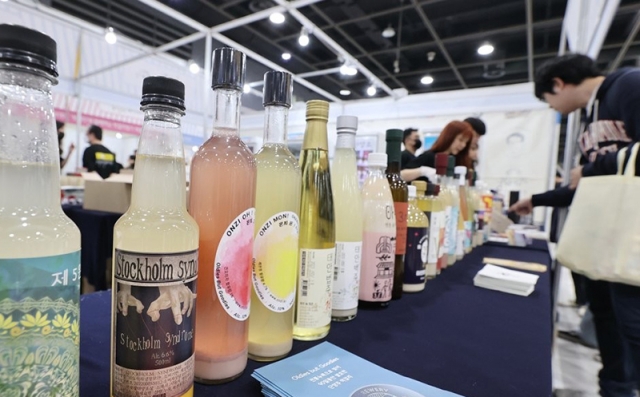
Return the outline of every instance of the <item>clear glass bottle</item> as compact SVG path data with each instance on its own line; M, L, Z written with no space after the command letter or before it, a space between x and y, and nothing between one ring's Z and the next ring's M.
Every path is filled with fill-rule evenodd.
M300 159L302 175L302 190L300 216L299 265L297 283L297 295L294 319L294 339L303 340L316 340L325 337L330 330L332 295L332 279L335 262L335 217L328 151L327 125L329 108L329 102L318 100L307 101L306 116L307 124Z
M292 76L287 72L271 71L264 74L263 103L265 110L265 122L264 145L256 155L257 171L256 202L256 222L252 279L253 283L249 327L249 357L258 361L273 361L285 356L291 351L293 340L293 306L295 299L295 291L298 260L299 218L301 186L301 171L297 160L287 147L287 125L292 93Z
M452 203L451 216L449 220L450 223L448 239L448 259L447 266L452 266L458 259L457 251L459 234L458 231L458 227L460 219L460 202L459 187L457 181L454 177L455 160L454 156L449 155L448 159L446 184L452 197Z
M0 356L3 357L0 372L2 395L23 395L24 391L38 390L43 395L78 396L79 374L79 336L80 242L80 232L73 222L63 214L60 202L59 153L51 88L57 83L56 42L48 36L21 26L2 24L0 28L0 303ZM38 365L27 363L17 357L37 357L50 357Z
M198 297L196 304L196 349L195 380L204 383L223 383L239 377L246 366L248 354L248 324L251 283L251 266L253 257L254 213L256 178L256 164L252 153L240 138L239 125L241 97L244 84L245 54L232 48L219 48L213 51L212 74L212 86L214 93L214 115L213 134L194 155L191 163L189 210L200 227Z
M429 221L425 213L417 207L417 190L415 185L408 186L409 195L407 243L407 250L405 254L405 267L403 288L404 292L418 292L424 290L426 281L426 272L428 249L428 237Z
M425 213L429 221L429 245L426 272L427 279L432 279L436 277L438 273L439 253L441 248L444 244L444 231L446 230L444 226L445 216L445 210L443 201L439 198L440 189L438 185L432 183L428 183L426 193L426 202L427 210Z
M134 395L144 388L152 395L193 396L194 336L195 325L196 283L198 272L198 225L186 210L186 190L185 161L180 119L184 114L184 85L179 81L164 77L148 77L143 80L141 108L144 113L144 121L138 147L130 207L114 226L112 322L111 395L117 397ZM150 377L158 380L149 384Z
M440 274L441 270L446 269L448 265L448 256L450 240L449 236L451 232L452 225L451 220L454 196L452 195L451 190L448 185L447 175L448 157L447 153L438 153L436 156L436 160L437 182L440 187L440 197L444 205L444 218L442 227L443 241L439 255L437 269L438 274Z
M336 230L336 261L333 276L332 320L337 321L347 321L355 318L357 313L360 270L362 255L363 221L362 196L358 181L357 160L355 149L355 139L357 127L357 116L339 116L337 120L337 136L336 149L332 166L331 178L336 216L335 220Z

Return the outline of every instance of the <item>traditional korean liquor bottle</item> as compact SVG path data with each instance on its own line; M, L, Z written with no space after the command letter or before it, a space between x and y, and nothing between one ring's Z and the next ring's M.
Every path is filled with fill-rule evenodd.
M440 193L439 195L443 203L444 209L443 243L440 249L437 268L438 275L442 269L446 269L448 265L449 239L448 237L451 231L452 224L451 220L454 198L448 185L447 175L448 157L447 153L438 153L436 156L436 161L437 181L440 188Z
M179 81L164 77L146 77L143 82L141 107L144 118L136 159L131 205L114 227L111 363L111 396L116 397L135 395L144 390L144 395L193 396L196 280L198 272L198 225L187 212L184 150L180 120L184 113L184 85Z
M239 132L239 119L245 69L245 54L232 48L219 48L213 51L212 72L212 86L214 93L214 113L213 134L198 150L192 159L189 210L200 227L198 297L196 304L196 345L195 380L204 383L222 383L238 377L246 367L248 351L248 320L250 307L251 267L253 257L254 213L256 175L256 164L252 153L242 141Z
M333 277L332 320L337 321L347 321L355 318L357 313L360 270L362 255L363 222L362 197L358 182L357 165L357 159L355 149L355 139L357 127L357 116L338 116L337 121L337 136L336 149L332 166L331 178L336 216L335 220L336 230L336 259Z
M463 227L463 233L458 237L462 239L462 249L465 254L471 251L471 225L472 221L470 217L470 214L466 181L467 168L464 166L456 166L454 170L459 187L460 203L460 211ZM456 256L460 256L459 251Z
M426 281L426 272L428 249L429 225L429 221L425 213L417 207L417 190L415 185L408 186L409 196L407 240L407 250L405 254L405 267L403 288L404 292L418 292L424 290Z
M369 174L364 184L363 189L364 228L363 241L363 256L361 268L359 295L359 306L369 308L387 307L392 297L392 293L394 277L394 263L396 248L396 224L393 198L389 184L384 171L387 166L387 155L383 153L370 153L368 157Z
M448 159L446 184L452 198L452 203L451 216L449 219L450 224L448 229L449 233L447 236L448 241L446 244L448 248L448 259L447 266L452 266L458 259L457 252L459 232L458 231L458 226L460 218L460 203L459 186L457 181L454 177L455 160L454 156L449 155Z
M264 75L263 102L265 109L265 122L264 145L256 155L257 171L256 202L256 222L252 279L253 286L249 330L249 357L258 361L273 361L285 356L291 351L293 338L293 309L298 261L299 217L301 185L301 174L298 162L287 146L287 124L292 92L292 76L288 72L270 71Z
M332 305L332 285L335 260L335 218L328 152L327 126L329 106L329 102L318 100L307 101L306 117L307 123L300 159L302 175L302 189L300 213L299 265L297 283L297 296L294 317L294 339L303 340L317 340L326 336L330 328Z
M63 212L60 203L59 155L51 87L57 83L56 42L48 36L21 26L1 24L0 29L0 275L0 358L0 387L2 395L13 392L19 395L31 394L38 390L47 395L54 388L60 396L78 396L79 360L80 231Z

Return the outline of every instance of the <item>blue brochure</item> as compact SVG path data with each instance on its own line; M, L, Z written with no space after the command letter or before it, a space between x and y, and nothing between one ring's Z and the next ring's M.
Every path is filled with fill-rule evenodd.
M400 375L369 362L330 343L325 342L299 354L261 368L255 371L252 376L262 384L263 394L268 397L425 397L460 397L459 395L430 386Z

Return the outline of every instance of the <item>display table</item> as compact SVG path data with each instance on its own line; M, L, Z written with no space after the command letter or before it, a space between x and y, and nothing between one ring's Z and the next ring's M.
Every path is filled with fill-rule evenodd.
M121 216L121 214L100 211L86 210L79 205L67 206L62 207L65 214L79 227L81 234L81 272L83 277L97 290L104 290L110 287L111 282L106 280L107 260L112 257L113 241L113 235L114 225Z
M528 297L515 296L474 287L472 279L482 266L481 261L484 256L550 264L549 254L539 249L529 249L492 245L476 249L462 261L447 269L437 279L428 281L424 292L404 295L401 300L392 302L386 310L360 310L356 319L345 323L332 323L331 330L326 340L363 358L405 376L469 397L548 397L552 394L551 375L552 327L550 275L548 271L542 274L532 295ZM106 291L82 296L81 303L81 396L109 396L110 313L111 309L110 291ZM253 370L265 364L249 361L248 367L240 378L226 385L208 386L196 384L195 396L245 397L261 396L260 384L250 377ZM319 342L296 342L292 354L308 349Z

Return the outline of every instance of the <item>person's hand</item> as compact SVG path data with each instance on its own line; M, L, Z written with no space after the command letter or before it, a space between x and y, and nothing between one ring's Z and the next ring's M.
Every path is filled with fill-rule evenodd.
M515 203L509 208L509 212L514 212L519 215L523 216L524 215L528 215L533 211L533 207L531 198L525 198L527 199L522 199Z
M570 183L569 185L570 189L576 189L582 176L582 172L583 168L582 165L571 170L570 175Z
M421 176L428 178L433 183L435 178L436 180L436 175L437 173L435 169L430 167L424 166L419 167Z
M119 289L116 296L117 304L117 309L122 312L123 316L127 316L129 306L135 306L137 313L142 313L144 306L141 301L137 299L131 295L131 286L127 284L119 284Z
M196 294L193 294L190 289L183 284L177 285L159 287L160 295L155 301L150 304L147 314L150 316L152 321L158 321L160 317L160 310L171 309L175 322L178 326L182 323L184 314L190 316L195 302Z

